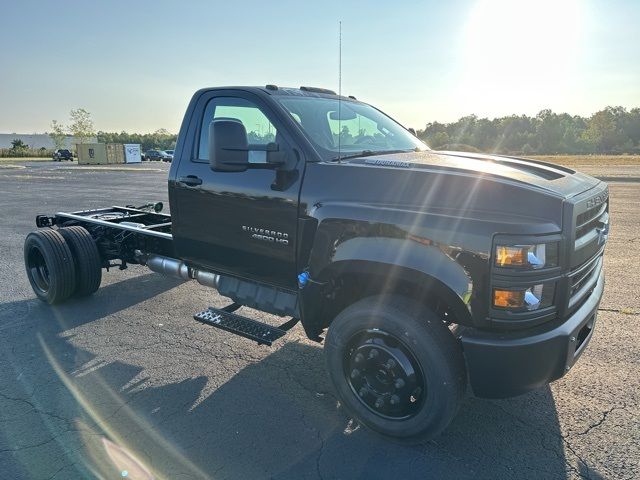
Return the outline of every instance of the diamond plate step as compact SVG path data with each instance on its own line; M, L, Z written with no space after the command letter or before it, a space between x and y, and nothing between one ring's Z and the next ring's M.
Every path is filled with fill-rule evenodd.
M275 327L220 309L210 308L194 315L194 319L200 322L241 336L255 341L259 344L271 346L272 342L285 335L286 330Z

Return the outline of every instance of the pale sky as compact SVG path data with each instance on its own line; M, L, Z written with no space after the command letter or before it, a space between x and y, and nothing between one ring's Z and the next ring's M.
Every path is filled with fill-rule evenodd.
M67 124L69 109L81 107L91 111L97 130L147 133L162 127L176 133L192 92L205 86L244 85L319 86L338 90L338 20L343 23L343 92L379 107L405 125L421 129L429 121L449 122L468 114L491 117L513 114L534 115L543 108L586 116L608 105L640 107L640 0L538 0L534 2L504 0L398 1L237 1L49 1L22 0L3 4L0 32L0 133L30 133L47 131L53 118Z

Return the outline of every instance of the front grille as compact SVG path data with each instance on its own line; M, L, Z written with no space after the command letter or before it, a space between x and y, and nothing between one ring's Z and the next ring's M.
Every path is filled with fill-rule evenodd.
M609 227L609 209L610 203L608 195L608 190L604 189L594 195L592 194L585 199L579 200L576 204L570 205L573 212L572 218L573 228L573 250L570 254L570 266L573 271L579 269L592 259L602 248L607 238Z
M607 186L603 184L599 187L583 193L573 202L568 202L568 210L573 231L568 256L568 265L570 269L567 280L567 293L566 314L571 315L587 301L595 288L603 266L603 255L609 229L609 207L610 201Z
M572 297L589 282L594 274L595 269L596 271L597 262L592 263L585 271L577 274L572 278L570 296Z
M595 287L602 268L602 251L599 254L572 272L569 277L570 295L568 308L572 311L580 307L589 297Z
M576 225L576 241L577 241L595 230L600 226L608 222L608 201L606 201L601 205L599 205L584 212L577 216Z

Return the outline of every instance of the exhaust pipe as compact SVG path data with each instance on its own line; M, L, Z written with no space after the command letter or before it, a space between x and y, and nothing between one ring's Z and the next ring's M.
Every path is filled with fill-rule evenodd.
M217 289L218 289L221 277L220 275L205 271L192 269L193 274L193 278L199 283L205 286L211 287Z
M150 255L146 260L146 266L153 271L164 275L186 280L190 280L191 278L188 266L182 261L168 257L157 255Z
M144 264L152 271L168 276L184 280L189 280L194 279L200 284L217 289L220 281L220 275L205 271L192 268L186 265L183 261L176 259L159 255L151 255L145 256L142 252L136 251L136 256L139 261Z

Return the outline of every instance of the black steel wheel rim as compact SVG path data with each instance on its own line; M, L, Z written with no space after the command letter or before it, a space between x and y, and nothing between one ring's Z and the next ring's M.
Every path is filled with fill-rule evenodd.
M50 288L49 273L44 257L41 251L37 247L33 247L29 250L28 259L28 268L35 287L42 293L46 294Z
M423 405L426 394L426 384L422 369L418 361L407 345L390 333L376 329L370 329L354 334L348 341L343 362L345 378L356 398L369 410L380 417L393 420L403 420L414 416Z

